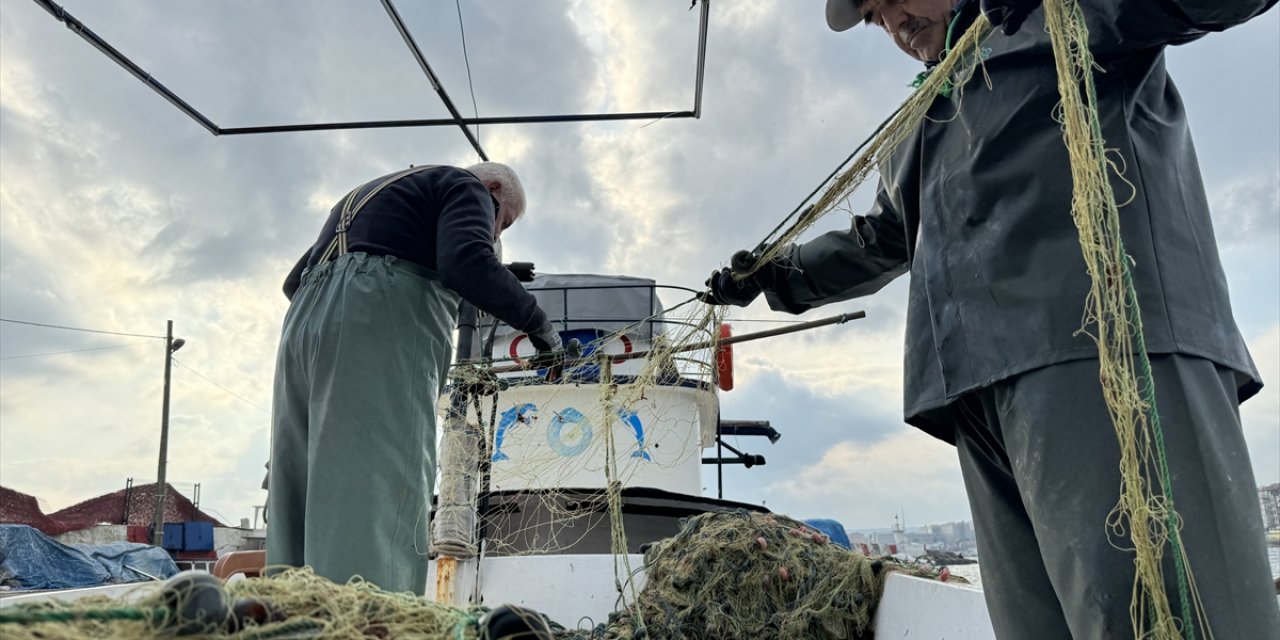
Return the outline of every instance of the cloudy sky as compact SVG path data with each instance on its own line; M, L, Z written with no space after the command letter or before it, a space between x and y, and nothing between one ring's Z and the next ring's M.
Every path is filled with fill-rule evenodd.
M185 342L173 371L169 480L187 493L200 482L202 505L231 523L253 515L267 451L274 351L286 303L278 288L290 265L314 237L331 203L357 183L415 163L471 164L477 158L456 127L213 137L29 1L4 0L0 19L0 318L131 334L163 335L167 318ZM534 261L540 271L628 274L694 288L735 250L755 244L904 98L918 68L878 32L831 33L824 26L820 0L723 0L712 7L702 119L483 127L479 136L490 155L519 169L529 192L529 218L505 237L507 258ZM909 525L969 518L954 450L901 424L901 350L906 282L901 280L873 297L810 312L806 318L865 308L866 321L738 347L738 389L721 396L725 419L769 419L785 436L776 444L743 440L742 447L767 456L768 466L727 472L726 497L757 502L799 517L834 517L854 529L886 526L901 512ZM64 1L65 8L221 126L448 116L378 3L372 0ZM401 13L460 111L484 116L689 109L693 102L697 17L687 0L464 0L460 4L474 89L473 107L455 2L400 2ZM1242 27L1168 52L1169 65L1187 103L1239 323L1270 386L1242 409L1258 482L1280 482L1280 89L1277 11ZM163 374L162 340L4 324L0 326L0 484L38 496L47 512L155 476ZM733 318L788 320L759 303ZM815 231L841 227L848 219L833 215Z

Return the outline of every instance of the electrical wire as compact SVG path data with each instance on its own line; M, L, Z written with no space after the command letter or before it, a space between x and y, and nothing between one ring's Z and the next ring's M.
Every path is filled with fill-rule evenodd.
M175 356L172 361L187 370L209 383L263 413L270 415L270 412L224 386L205 376L179 360Z
M6 356L0 357L0 360L7 360L28 358L86 352L106 350L130 347L146 344L153 344L149 342L138 342L129 344L104 346L80 349L51 352Z
M143 334L127 333L74 327L33 322L9 319L5 318L0 318L0 322L4 322L46 328L111 335L159 339L166 339L166 336Z
M463 18L460 4L460 0L455 0L455 4L457 9L462 48L466 70L470 94L473 104L473 113L478 120L478 107L474 92L472 77L466 43L465 28L463 24ZM478 123L475 130L477 143L480 143L480 126Z

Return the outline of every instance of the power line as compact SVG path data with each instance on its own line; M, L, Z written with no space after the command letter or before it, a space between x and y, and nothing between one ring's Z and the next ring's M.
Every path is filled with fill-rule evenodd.
M0 318L0 322L4 322L38 327L99 334L159 339L166 339L166 336L143 334L127 333L74 327L48 324L17 320Z
M175 357L171 361L187 370L209 383L238 399L257 410L270 415L270 412L224 386L205 376L179 360Z
M474 92L474 88L472 82L472 76L467 51L465 31L460 3L460 0L455 0L458 15L462 46L467 75L470 94L473 104L473 113L478 120L478 107ZM476 126L476 137L478 143L480 140L479 123Z
M12 356L6 356L0 357L0 360L6 360L28 358L75 353L123 348L152 343L147 343L140 342L129 344L104 346L98 347L62 351L27 354Z

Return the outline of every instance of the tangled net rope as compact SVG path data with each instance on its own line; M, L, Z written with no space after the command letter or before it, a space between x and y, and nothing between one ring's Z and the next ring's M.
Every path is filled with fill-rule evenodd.
M1061 100L1059 117L1071 163L1073 182L1072 215L1078 229L1083 256L1091 281L1081 332L1090 335L1097 345L1100 364L1099 379L1121 450L1121 495L1107 522L1113 545L1135 551L1135 584L1130 614L1136 638L1196 638L1196 619L1202 635L1211 638L1179 534L1180 522L1174 507L1167 461L1154 392L1154 383L1143 335L1140 308L1121 234L1119 210L1108 176L1110 165L1098 118L1092 56L1088 47L1088 31L1081 8L1075 0L1045 0L1044 9L1055 55ZM1180 620L1173 612L1165 586L1162 561L1166 545L1170 548L1177 574Z
M655 544L645 553L646 582L634 607L640 614L623 613L592 630L566 633L563 637L579 640L754 640L770 638L802 638L816 640L842 640L872 637L871 623L888 573L894 570L932 579L937 574L894 562L892 558L872 559L835 545L817 531L787 516L739 511L711 512L683 520L680 533Z
M260 619L233 630L221 625L184 632L184 637L207 638L233 638L237 640L268 640L290 638L321 638L339 640L368 640L372 638L410 638L430 640L474 640L478 638L478 612L434 603L412 594L386 592L358 579L341 585L315 575L308 569L293 569L274 576L232 582L225 588L228 600L252 600L262 605ZM8 640L76 640L90 638L105 640L148 640L174 637L175 630L165 625L166 616L185 603L166 601L164 592L155 592L129 602L129 598L113 599L99 596L68 603L50 603L17 607L0 616L0 635Z

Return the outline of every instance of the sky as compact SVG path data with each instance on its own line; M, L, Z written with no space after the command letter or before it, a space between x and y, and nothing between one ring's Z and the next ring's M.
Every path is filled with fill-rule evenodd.
M291 264L309 245L333 202L359 183L415 163L472 164L478 157L455 127L295 133L214 137L31 2L6 0L0 6L0 318L144 336L164 336L166 319L185 341L173 364L168 480L189 496L198 482L202 507L233 525L263 503L275 348L287 303L279 287ZM726 0L712 5L701 118L630 122L486 126L478 134L489 155L518 169L528 192L528 218L503 236L506 260L533 261L542 272L625 274L695 288L736 250L753 246L905 98L919 65L901 54L882 32L861 28L837 35L824 26L821 0ZM737 347L736 390L720 395L723 418L769 420L784 436L775 444L743 438L740 448L767 456L765 467L726 470L724 495L799 517L834 517L852 529L886 527L897 513L908 526L970 518L954 449L901 423L902 342L906 300L905 277L873 296L811 311L800 320L865 309L866 320ZM378 2L348 0L66 2L64 8L221 126L448 116ZM693 104L698 12L685 0L467 0L398 3L402 16L461 113L489 116L691 109ZM1241 411L1258 483L1280 482L1280 83L1280 21L1273 11L1248 24L1168 51L1168 64L1186 102L1237 320L1268 386ZM69 331L0 322L0 484L38 497L46 512L156 477L165 347L157 338ZM776 326L746 321L795 319L759 303L731 313L741 331ZM812 234L848 225L844 214L820 221ZM862 192L851 200L855 212L870 199ZM705 492L716 494L714 474L707 471Z

